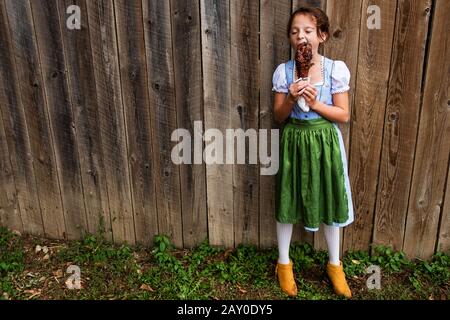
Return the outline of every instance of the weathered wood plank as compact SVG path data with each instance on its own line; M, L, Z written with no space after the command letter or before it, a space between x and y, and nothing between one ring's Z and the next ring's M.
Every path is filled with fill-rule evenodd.
M442 209L450 149L450 109L448 104L450 83L450 36L448 32L450 28L450 21L448 17L450 10L450 1L437 1L435 4L431 38L427 58L426 74L416 150L414 157L414 166L408 207L403 251L410 257L417 257L428 260L434 253L438 236L438 231L440 216L442 212L444 225L446 215Z
M244 144L244 150L238 143L238 139L232 139L235 143L235 164L233 168L234 229L235 245L243 243L259 245L259 182L258 147L259 107L259 31L256 27L259 23L259 2L250 0L230 1L231 45L231 107L230 111L231 121L231 127L238 134L237 128L249 135ZM236 156L238 152L245 152L245 164L238 164ZM257 160L251 165L250 160Z
M225 135L225 130L231 126L231 117L229 109L231 105L231 79L230 68L231 62L229 1L215 1L203 0L200 2L202 27L202 62L204 74L203 80L204 94L204 107L205 131L210 128L219 130L219 135ZM206 166L208 214L208 231L210 244L234 247L233 202L233 174L231 166L224 164L210 164ZM208 146L214 143L214 137L205 137L205 153L208 153ZM216 149L215 153L222 151Z
M57 8L57 1L30 1L33 16L42 75L45 97L47 104L51 131L53 135L54 150L64 211L65 227L65 237L69 239L79 239L87 228L86 217L77 140L77 130L72 112L72 102L70 97L60 24ZM54 222L62 223L61 218ZM65 27L65 19L61 24Z
M0 6L0 110L2 114L3 124L3 131L6 137L7 151L14 176L16 190L12 189L13 185L9 184L4 186L8 190L6 207L14 206L14 200L16 192L18 199L21 216L17 215L15 211L11 211L12 208L8 209L8 220L9 227L20 230L22 222L23 224L23 231L38 235L44 235L44 231L41 212L39 205L39 198L31 151L24 107L20 92L19 79L15 65L15 56L13 40L10 36L11 30L9 29L7 12L5 4L2 0ZM9 175L9 183L11 183L11 172L4 171L6 179ZM5 162L5 170L8 170L8 164Z
M269 154L273 142L278 144L278 141L271 141L270 129L276 129L280 130L280 126L274 122L273 115L273 106L272 79L273 73L279 64L287 61L290 57L290 47L289 40L286 35L286 28L289 18L291 10L291 0L278 1L264 0L260 0L260 102L260 115L259 126L260 130L268 130L268 143L266 149ZM260 223L259 227L260 241L260 246L264 248L277 245L275 210L275 199L276 175L261 175L259 187L259 215ZM271 155L273 161L273 155Z
M98 233L103 224L110 225L109 205L102 151L102 140L98 129L99 119L95 79L93 71L94 67L92 59L86 4L84 0L61 0L57 1L60 17L62 38L68 72L69 95L71 100L75 126L77 133L77 139L86 212L87 226L87 231L93 234ZM64 23L68 16L66 9L73 4L80 8L80 30L69 30Z
M172 0L171 3L173 60L174 64L174 73L177 122L179 128L184 128L188 130L192 138L196 135L202 141L203 123L200 131L194 128L194 121L204 121L203 106L201 44L200 3L196 1ZM190 248L199 244L207 238L206 175L206 165L202 162L201 164L181 165L180 170L180 179L182 218L183 222L183 241L184 247ZM192 156L198 151L193 150ZM202 154L198 155L202 158Z
M154 161L156 184L156 198L165 200L158 203L158 221L160 233L169 235L176 247L183 247L180 183L180 167L174 164L171 157L171 134L177 127L177 122L173 65L170 2L162 0L154 1L143 0L144 29L147 64L149 98L152 115L152 128Z
M131 187L125 124L120 81L117 38L116 38L113 2L108 0L86 1L89 23L89 28L96 88L99 126L102 142L102 148L109 202L109 210L105 216L105 227L106 237L111 240L114 236L110 216L117 216L119 212L124 212L128 226L118 231L117 240L124 240L120 235L133 229L133 208L131 192ZM137 239L138 242L148 244L153 238L148 233L144 239ZM114 224L116 229L124 227Z
M44 90L42 83L42 76L34 30L30 6L27 1L15 1L7 0L5 2L8 12L14 48L21 93L28 128L31 151L33 159L35 175L38 182L38 190L40 205L45 232L49 237L56 238L62 237L65 228L63 210L53 146L53 140L49 122Z
M420 109L420 93L422 89L422 78L424 65L425 45L428 28L431 0L416 0L414 1L399 1L397 11L391 65L391 71L389 81L387 103L379 179L377 191L376 210L373 240L374 244L390 245L396 250L402 249L411 180L416 139Z
M329 39L324 46L324 55L334 60L340 60L345 62L350 71L351 76L350 81L349 101L351 113L353 109L354 95L354 90L356 83L356 77L358 58L358 51L360 34L360 30L364 29L364 24L361 28L361 22L362 12L367 12L362 10L362 1L346 0L327 0L326 12L329 18L330 24L330 35ZM339 124L339 128L341 129L347 155L350 155L350 150L349 139L351 122L344 124Z
M326 11L327 4L327 0L292 0L292 7L293 11L301 7L313 7L320 8L324 11Z
M450 253L450 163L449 163L447 175L447 182L446 187L444 191L444 200L439 233L437 247L436 251L444 252L448 254Z
M14 177L10 159L6 137L1 110L0 111L0 226L6 227L23 233L23 226L20 214L20 208L18 200Z
M366 250L372 242L373 225L380 160L386 104L387 87L390 67L397 1L371 1L365 0L363 3L360 33L359 55L357 72L352 75L357 80L354 92L354 104L351 119L352 126L351 137L351 149L349 169L355 216L355 221L344 232L344 251L351 249L356 250ZM381 29L367 29L367 9L369 5L378 5L381 13Z
M150 105L147 87L148 83L146 69L142 3L138 1L129 1L122 0L114 2L119 54L119 59L122 95L126 123L127 139L131 176L133 205L134 211L134 221L136 233L136 239L144 243L152 243L154 235L158 234L158 218L156 194L155 188L156 170L155 163L156 159L153 154L152 141L152 129ZM131 223L133 217L132 212L117 212L113 219L113 233L115 238L125 239L134 237L134 229ZM128 222L125 226L122 221Z

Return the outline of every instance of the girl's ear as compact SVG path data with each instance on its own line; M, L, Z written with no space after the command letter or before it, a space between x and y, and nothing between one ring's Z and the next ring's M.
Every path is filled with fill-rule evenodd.
M320 38L319 36L320 40L320 44L321 43L325 42L328 38L328 33L320 31L319 30Z

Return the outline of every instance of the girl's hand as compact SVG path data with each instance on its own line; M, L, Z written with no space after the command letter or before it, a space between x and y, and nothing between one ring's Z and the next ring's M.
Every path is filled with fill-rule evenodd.
M295 83L292 83L289 88L289 93L288 98L290 98L292 102L293 102L297 101L300 96L304 93L304 87L305 89L308 85L308 82L306 81L299 81Z
M303 94L302 94L305 99L306 102L312 109L315 104L318 91L315 87L309 83L304 87L303 92Z

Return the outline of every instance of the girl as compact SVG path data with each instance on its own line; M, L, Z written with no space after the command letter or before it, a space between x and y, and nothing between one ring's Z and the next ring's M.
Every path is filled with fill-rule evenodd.
M295 50L298 45L305 42L311 44L313 56L312 60L313 64L309 71L310 82L298 81L294 60L289 61L278 66L273 75L274 107L274 119L280 123L288 119L283 129L280 150L280 168L277 176L276 205L277 234L279 254L276 271L280 285L283 291L292 297L298 295L293 273L293 262L288 258L293 224L302 222L307 231L318 231L320 224L323 226L329 254L329 261L327 265L327 272L336 294L351 298L351 292L346 281L342 263L339 259L339 229L353 222L353 205L347 170L347 161L342 136L336 122L344 123L349 121L349 100L348 96L350 73L345 63L341 61L334 61L318 54L318 47L326 41L329 35L329 19L320 8L302 8L297 9L291 16L288 25L287 34L291 45ZM297 101L300 97L304 98L310 110L306 112L299 108Z

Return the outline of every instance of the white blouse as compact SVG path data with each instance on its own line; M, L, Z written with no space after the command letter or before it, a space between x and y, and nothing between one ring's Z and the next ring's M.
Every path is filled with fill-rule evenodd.
M344 61L335 60L332 68L331 75L331 94L346 92L350 89L349 85L350 79L350 72ZM272 82L273 84L272 91L284 93L288 93L288 89L286 76L285 71L285 63L281 63L276 69L273 75Z

